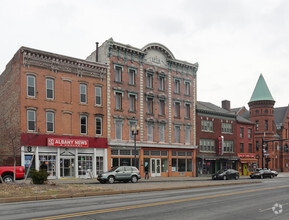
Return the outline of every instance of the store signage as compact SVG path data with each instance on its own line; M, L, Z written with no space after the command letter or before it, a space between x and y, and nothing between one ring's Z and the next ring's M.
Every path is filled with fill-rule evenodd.
M257 155L253 154L240 153L239 152L238 157L240 157L240 159L247 158L245 159L250 159L248 158L253 159L257 158L256 157L256 156Z
M53 138L48 138L48 146L63 147L88 147L89 145L88 140L73 139L69 139Z

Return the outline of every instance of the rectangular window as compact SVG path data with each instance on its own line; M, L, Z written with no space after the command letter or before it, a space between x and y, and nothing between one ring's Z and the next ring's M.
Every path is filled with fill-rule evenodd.
M265 120L265 131L269 130L268 129L268 120Z
M96 86L95 89L95 104L98 105L102 105L102 87Z
M122 68L117 66L115 68L115 81L118 82L122 82Z
M31 97L35 97L35 76L29 75L27 75L27 96Z
M129 84L131 85L135 85L135 70L129 69Z
M147 73L147 77L146 75L147 79L147 88L153 88L153 74L151 73Z
M213 152L217 151L215 149L215 140L209 139L200 139L200 151L203 152Z
M174 81L174 93L179 94L180 94L180 80L176 79Z
M175 118L180 118L180 103L179 102L175 102L174 105L175 115L174 113Z
M86 104L87 102L87 85L85 84L80 84L80 103L82 103Z
M80 133L83 134L87 134L87 116L82 116L84 115L80 116Z
M120 120L116 120L118 121L115 121L115 138L118 140L122 140L122 123L124 123Z
M259 129L259 120L256 120L256 131L260 130Z
M213 131L213 121L203 120L201 122L201 127L202 131L211 132Z
M136 98L135 95L129 95L129 111L131 112L135 112L136 110L135 111L135 106L136 100L135 102Z
M159 90L164 91L165 89L165 77L163 76L159 76Z
M240 138L243 138L244 136L244 128L241 127L240 130Z
M248 153L252 153L252 144L250 142L248 145Z
M190 144L190 138L191 128L189 127L185 127L185 142L186 144Z
M186 103L185 106L185 117L186 119L190 119L190 104Z
M27 110L27 123L28 131L36 131L36 111L32 110Z
M233 141L224 141L224 152L231 153L235 152L234 151L234 145Z
M54 132L54 112L46 112L46 131L49 132Z
M165 124L159 124L159 142L165 142Z
M96 157L96 174L98 175L103 172L103 157Z
M250 127L248 130L248 138L251 139L252 137L252 129Z
M147 99L147 113L149 114L153 114L153 98L149 97Z
M116 105L115 108L117 110L122 110L122 93L116 92L115 96L116 100L115 105Z
M256 141L256 151L259 151L259 141Z
M52 79L48 79L47 77L46 82L46 98L49 99L54 99L54 80Z
M78 175L81 176L86 175L88 170L92 171L93 167L92 166L93 159L92 161L92 156L78 156Z
M189 96L190 94L190 83L189 82L185 82L185 95Z
M147 140L151 142L153 142L153 124L149 123L148 125L147 123Z
M175 143L180 143L180 126L176 126L174 127L175 139Z
M232 133L232 124L230 123L222 123L221 127L222 125L222 133Z
M244 153L244 144L242 143L240 143L240 153Z
M165 100L159 100L159 114L161 115L165 115Z
M102 118L100 117L96 117L95 120L96 134L97 135L102 135Z

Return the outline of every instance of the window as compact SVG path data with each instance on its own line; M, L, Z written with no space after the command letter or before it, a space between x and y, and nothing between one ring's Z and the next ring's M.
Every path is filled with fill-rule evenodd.
M268 129L268 120L265 120L265 131L269 130Z
M115 123L115 138L118 140L122 140L122 127L123 121L121 120L116 120Z
M244 144L242 143L240 143L240 153L244 153Z
M189 96L190 94L190 82L185 82L185 95Z
M27 75L27 96L31 97L35 97L35 76L29 75Z
M259 151L259 141L256 141L256 151Z
M185 106L185 117L186 119L190 119L190 104L186 103Z
M93 167L92 166L93 159L92 161L92 156L78 156L78 174L79 176L84 175L86 175L88 170L92 171Z
M243 138L244 136L244 128L241 127L240 130L240 138Z
M248 130L248 138L251 139L252 137L252 129L250 127Z
M81 117L80 115L80 133L83 134L87 134L87 116L82 115Z
M117 110L122 110L122 93L116 92L115 95L116 100L115 105L116 105L115 108Z
M129 84L131 85L135 85L135 77L136 71L133 69L129 69Z
M96 174L98 175L103 172L103 157L96 157Z
M165 142L165 124L159 124L159 142Z
M153 114L153 98L149 97L147 97L147 113L149 114Z
M47 78L46 81L46 98L49 99L54 99L54 80L52 79Z
M27 123L28 131L36 131L36 111L34 110L27 110Z
M46 131L49 132L54 132L54 112L46 112Z
M256 120L256 131L260 130L259 129L259 120Z
M148 72L146 75L147 79L147 88L151 88L152 90L153 86L153 73Z
M191 128L187 126L185 128L185 144L190 144L190 138Z
M129 124L129 140L134 140L134 135L132 133L132 128L133 128L138 124L134 121L130 121Z
M180 80L178 79L174 79L174 93L179 94L180 94Z
M159 76L159 90L164 91L165 89L165 77L163 76Z
M153 142L153 124L152 123L148 123L147 126L147 141Z
M176 126L174 127L175 139L175 143L180 143L180 126Z
M136 102L136 96L131 94L129 96L129 111L131 112L135 112L136 110L135 106Z
M96 86L95 89L95 104L98 105L102 105L102 87Z
M215 140L209 139L200 139L200 152L215 152Z
M224 152L231 153L235 152L234 151L234 145L233 141L224 141Z
M97 117L96 116L95 121L96 135L102 135L102 118L101 117Z
M250 142L248 145L248 153L252 153L252 144Z
M161 99L159 101L159 115L165 115L165 100Z
M122 67L118 66L115 66L115 82L122 82Z
M222 125L222 133L232 133L232 124L230 123L222 123L221 127Z
M211 132L213 131L213 121L203 120L201 122L201 127L202 131Z
M174 105L175 115L174 113L175 118L180 118L180 103L179 102L175 102Z
M87 85L85 84L80 84L80 103L82 103L86 104L87 102Z

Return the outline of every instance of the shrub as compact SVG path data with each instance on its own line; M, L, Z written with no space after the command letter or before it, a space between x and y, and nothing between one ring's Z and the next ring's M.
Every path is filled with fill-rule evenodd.
M36 169L32 169L31 172L31 176L33 184L43 184L46 180L47 182L47 178L49 174L47 173L46 169L40 169L38 172Z

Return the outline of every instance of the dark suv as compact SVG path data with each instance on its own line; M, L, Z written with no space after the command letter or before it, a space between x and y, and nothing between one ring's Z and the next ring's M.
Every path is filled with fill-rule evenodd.
M132 181L130 182L135 183L141 178L139 170L136 167L132 166L121 166L117 167L114 167L108 171L98 175L97 180L101 183L105 183L107 182L111 184L115 182L116 181L120 181L127 182Z

